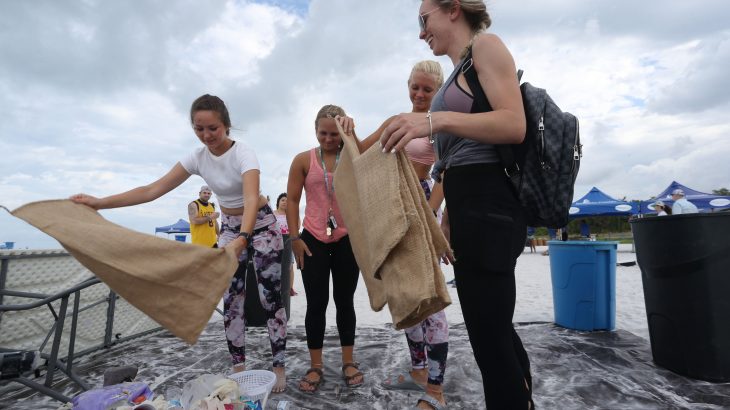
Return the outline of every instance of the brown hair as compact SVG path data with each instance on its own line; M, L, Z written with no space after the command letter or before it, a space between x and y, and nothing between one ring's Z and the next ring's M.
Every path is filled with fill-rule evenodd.
M473 33L476 33L485 30L491 26L491 17L487 11L485 3L481 0L432 0L432 2L444 11L451 9L457 4L458 4L466 19Z
M334 105L324 105L319 111L316 116L315 121L315 131L318 126L318 121L322 118L330 118L334 119L337 116L346 116L345 111L341 107Z
M206 94L199 97L191 104L190 115L191 125L193 121L194 114L199 111L212 111L218 114L222 122L226 128L226 135L230 135L231 122L229 113L224 102L219 97Z
M278 197L276 203L276 209L278 209L280 203L283 198L287 198L287 193L281 193Z

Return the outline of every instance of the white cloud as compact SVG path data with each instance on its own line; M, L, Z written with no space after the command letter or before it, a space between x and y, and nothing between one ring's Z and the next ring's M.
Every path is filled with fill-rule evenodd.
M194 0L177 1L172 8L166 2L59 2L45 1L5 3L0 20L0 103L5 118L0 123L0 202L10 208L35 200L63 197L81 191L104 196L148 183L162 175L198 143L189 126L189 102L206 92L221 96L229 107L234 127L233 136L256 149L262 168L262 190L273 198L285 190L290 163L295 154L315 146L313 117L322 104L341 104L355 119L360 137L365 137L390 115L409 110L405 81L412 64L421 59L437 59L448 74L453 67L446 57L435 58L418 38L417 12L419 1L274 0L270 1L216 0L202 5ZM723 70L730 62L730 29L724 18L730 13L730 3L723 0L707 0L702 7L689 3L557 0L552 2L493 0L488 3L494 22L492 30L502 37L528 81L547 89L561 107L579 116L585 156L576 186L576 198L596 186L615 197L648 198L676 180L704 192L730 185L730 144L725 144L729 81ZM103 212L111 220L144 232L185 217L186 203L195 197L202 180L196 176L166 196L150 204ZM49 243L28 227L0 214L0 241L15 240L20 244Z

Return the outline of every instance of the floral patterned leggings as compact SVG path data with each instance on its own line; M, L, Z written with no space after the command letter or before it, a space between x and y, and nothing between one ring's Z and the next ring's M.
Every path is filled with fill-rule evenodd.
M287 317L281 299L281 262L283 247L282 236L270 207L266 204L258 212L251 246L243 252L239 260L239 267L231 281L231 285L224 295L224 327L229 351L234 365L245 362L245 315L244 308L247 259L252 254L258 286L258 291L262 306L267 313L267 324L273 359L273 367L284 367L287 331ZM241 228L242 215L233 216L222 214L220 235L218 244L221 248L236 238Z
M444 310L431 315L419 324L409 328L405 329L406 338L408 343L413 369L428 369L428 383L434 385L442 385L446 366L446 361L448 353L448 342L449 330L446 315ZM427 199L431 197L432 180L420 180L421 184Z

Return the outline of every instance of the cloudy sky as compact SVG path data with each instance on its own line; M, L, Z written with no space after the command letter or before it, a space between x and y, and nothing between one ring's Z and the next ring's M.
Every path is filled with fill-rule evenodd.
M434 58L418 36L417 12L420 0L206 0L144 0L129 2L90 0L3 1L0 22L0 204L12 209L30 201L63 198L80 191L102 197L154 181L199 144L189 125L188 105L205 92L220 96L230 108L235 137L254 148L261 164L262 191L274 198L285 189L289 166L294 155L315 145L314 116L322 104L339 104L355 119L361 137L392 114L409 111L406 81L411 65L422 59ZM577 199L594 186L617 198L646 199L662 191L673 179L703 192L730 186L730 124L730 77L725 73L730 64L730 1L702 0L697 2L572 0L489 0L488 5L494 22L491 31L500 35L525 73L524 80L547 89L561 107L579 116L584 155L575 193ZM202 180L194 176L179 188L151 204L101 212L106 218L144 233L186 217L186 203L195 198ZM15 241L18 247L57 247L56 242L0 210L0 241ZM437 58L448 75L453 68L448 58Z

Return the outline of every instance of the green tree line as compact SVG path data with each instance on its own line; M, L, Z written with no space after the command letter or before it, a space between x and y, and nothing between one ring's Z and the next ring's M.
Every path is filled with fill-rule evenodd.
M584 221L589 225L591 235L592 234L619 233L630 232L629 216L595 216L597 217L580 218L571 220L567 225L569 236L579 236L581 222ZM716 195L730 196L730 190L724 187L719 189L713 189L712 193ZM536 236L548 236L547 228L542 227L536 229ZM625 197L621 200L628 201Z
M595 217L573 219L567 225L569 236L579 236L581 222L584 221L588 224L591 234L615 233L630 232L629 217L627 216L599 216ZM536 228L536 236L548 236L547 228Z

